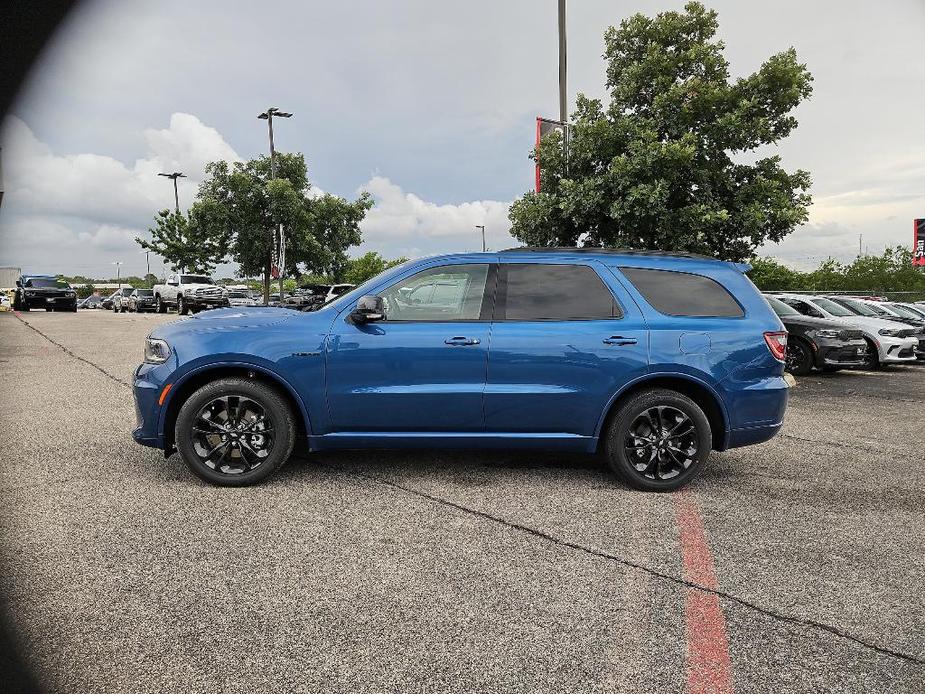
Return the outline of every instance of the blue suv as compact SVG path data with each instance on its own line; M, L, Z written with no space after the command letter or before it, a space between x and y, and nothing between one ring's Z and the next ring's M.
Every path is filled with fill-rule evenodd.
M286 462L298 440L311 451L371 448L529 448L603 454L616 474L637 490L669 491L688 483L700 471L710 451L764 442L780 431L789 390L783 376L787 336L779 319L743 273L749 266L689 255L591 249L520 249L501 252L440 256L411 261L387 271L309 314L278 308L221 309L160 326L146 340L145 359L133 378L138 420L133 437L142 444L178 453L194 473L213 484L240 486L261 481Z

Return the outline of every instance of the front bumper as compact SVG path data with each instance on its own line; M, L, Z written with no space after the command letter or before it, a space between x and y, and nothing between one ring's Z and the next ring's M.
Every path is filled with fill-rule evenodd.
M158 365L143 363L136 369L133 381L133 390L135 405L136 425L132 433L133 439L139 444L161 449L165 447L164 437L159 428L161 409L158 401L165 384L161 379Z
M229 299L222 297L206 297L191 295L183 298L188 306L194 309L206 309L230 307Z
M53 308L72 309L77 307L77 297L48 297L37 295L23 297L23 301L26 307L30 309L37 308Z
M884 363L901 363L916 361L916 351L919 347L919 341L917 337L895 338L884 336L879 336L878 341L878 348L880 361Z
M855 340L817 340L816 367L832 366L847 367L860 366L866 363L868 349L866 341L862 339Z

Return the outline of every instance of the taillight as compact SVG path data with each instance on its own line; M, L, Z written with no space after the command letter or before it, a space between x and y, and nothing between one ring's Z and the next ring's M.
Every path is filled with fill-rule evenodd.
M788 333L785 331L777 332L764 332L764 338L768 347L774 358L782 362L786 360L787 338Z

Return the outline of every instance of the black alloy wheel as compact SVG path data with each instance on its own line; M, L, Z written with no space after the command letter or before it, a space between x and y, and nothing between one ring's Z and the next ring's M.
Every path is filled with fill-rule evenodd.
M813 367L813 355L808 345L801 340L797 339L793 339L788 342L786 355L785 370L796 376L803 376L809 373Z
M863 368L870 370L879 370L882 366L882 365L879 359L879 355L877 347L870 339L864 338L867 342L867 353L865 357Z
M611 467L629 486L646 491L673 491L687 484L699 473L712 447L712 435L709 421L703 411L692 399L678 392L666 390L652 390L636 394L621 406L612 420L606 441L607 458Z
M187 315L188 309L184 300L183 295L179 295L177 299L177 310L179 315Z
M292 412L281 396L271 387L252 380L229 378L210 383L196 391L183 405L178 415L176 429L176 444L182 459L195 474L204 480L223 486L244 486L260 482L286 462L293 448L295 437L295 425Z

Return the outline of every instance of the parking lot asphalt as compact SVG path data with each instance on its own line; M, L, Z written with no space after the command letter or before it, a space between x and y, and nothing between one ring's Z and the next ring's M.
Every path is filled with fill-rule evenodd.
M179 460L133 444L131 378L150 328L176 315L0 313L0 517L3 605L25 656L50 691L625 692L922 692L925 669L925 367L810 375L796 382L782 435L764 445L712 454L706 471L685 493L666 495L641 494L619 484L595 457L477 452L350 452L301 456L259 488L219 489L198 481Z

